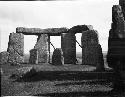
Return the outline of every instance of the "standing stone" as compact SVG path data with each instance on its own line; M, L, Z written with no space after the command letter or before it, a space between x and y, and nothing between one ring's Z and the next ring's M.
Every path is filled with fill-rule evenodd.
M101 45L98 43L98 36L97 31L93 30L89 30L87 31L83 31L81 39L82 49L82 64L89 65L94 65L98 68L96 69L101 71L104 70L104 63L102 51Z
M120 5L114 5L112 8L112 20L113 24L112 22L112 27L110 31L109 36L111 38L125 38L125 22L121 7Z
M30 54L29 63L32 64L38 64L38 53L37 49L32 49L30 50Z
M5 64L8 62L8 58L9 54L7 51L4 51L0 53L0 65Z
M87 31L83 31L81 39L82 49L82 64L86 64L95 65L97 64L98 57L97 56L97 50L96 52L98 43L98 37L97 32L96 32L93 30L89 30Z
M58 48L56 48L53 53L52 58L52 65L63 65L64 63L64 61L62 49Z
M48 53L48 37L50 37L46 34L40 34L42 35L38 36L37 43L35 45L34 49L37 49L38 51L38 63L48 63L49 58Z
M98 58L98 62L96 66L96 70L99 71L103 71L104 69L104 62L102 50L100 43L99 45L98 43L97 48L97 52Z
M120 5L114 5L112 8L112 27L110 31L109 32L108 45L108 49L107 60L109 67L112 67L114 71L113 89L114 92L119 92L117 93L125 92L125 77L124 72L125 74L125 8L124 4L125 6L125 1L123 0L121 0L119 1Z
M112 27L110 31L109 32L108 46L108 50L107 61L109 66L113 68L116 68L116 65L114 65L118 62L114 62L118 60L117 59L121 58L119 59L123 59L120 57L124 57L125 55L125 22L121 7L120 5L114 5L112 8L112 20L113 24L112 22Z
M24 61L24 35L20 33L10 33L9 39L7 53L8 51L9 55L8 62L15 63L15 62L18 63L23 63Z
M74 33L68 32L70 33L62 33L61 38L61 46L64 56L64 64L76 64L76 38L75 33Z

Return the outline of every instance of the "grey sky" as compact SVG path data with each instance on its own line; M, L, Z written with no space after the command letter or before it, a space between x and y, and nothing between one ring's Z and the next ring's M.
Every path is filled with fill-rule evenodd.
M1 35L0 42L0 51L4 51L6 50L8 45L9 33L15 32L16 27L33 27L42 28L61 27L66 27L71 28L72 26L79 25L87 24L88 25L93 25L94 29L98 31L99 35L99 41L102 46L103 51L106 51L108 46L108 37L109 29L111 28L112 12L112 6L118 4L118 0L78 0L74 1L35 1L31 2L21 1L15 2L17 1L5 1L1 1L0 4L0 37ZM30 49L32 49L35 44L37 36L25 36L25 53L28 53ZM60 41L59 37L54 38L52 37L51 39L55 47L60 47ZM76 35L79 42L80 42L81 37L80 35ZM77 45L77 51L81 51L81 50ZM51 51L53 51L52 47L51 46Z

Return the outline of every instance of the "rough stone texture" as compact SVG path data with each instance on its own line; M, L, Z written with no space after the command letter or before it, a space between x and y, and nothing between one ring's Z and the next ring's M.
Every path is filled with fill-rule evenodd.
M112 20L113 24L112 22L112 27L109 33L109 37L112 38L125 38L125 22L121 7L120 5L114 5L112 8Z
M124 17L125 17L125 0L119 0L119 4L121 5Z
M17 27L16 29L16 33L22 33L28 35L38 35L43 34L56 35L60 35L60 34L68 31L68 29L63 27L64 28L50 28L46 29L34 28L27 28L21 27Z
M38 53L38 63L48 63L49 59L49 55L48 52L49 54L48 49L48 37L50 37L46 34L41 34L41 36L38 36L37 42L34 47L34 49L37 49Z
M61 48L56 48L53 53L52 58L52 65L63 65L64 63L63 53Z
M19 63L23 63L24 61L24 57L23 59L24 53L24 38L23 34L19 33L10 33L9 39L7 52L9 52L9 55L8 62L14 63L12 62L16 63L14 62Z
M70 32L68 33L62 33L61 38L61 47L63 52L64 58L64 64L76 64L76 38L75 33Z
M113 68L114 72L114 77L113 84L114 88L113 90L121 92L121 91L125 91L125 75L124 77L125 69L125 0L120 0L119 3L121 5L114 5L112 8L112 27L110 31L109 32L108 47L108 51L107 58L108 66Z
M101 71L105 70L104 69L104 61L103 56L102 49L100 44L97 45L97 49L98 61L97 59L98 62L96 66L96 70Z
M112 8L112 20L113 24L112 22L112 27L110 31L109 32L108 46L108 50L107 61L109 66L113 68L117 67L116 66L115 64L118 62L114 62L119 60L121 59L123 59L121 58L125 56L125 22L124 18L125 18L123 15L122 10L120 5L114 5ZM119 1L122 2L122 1L123 0Z
M82 31L93 30L93 26L91 25L76 25L78 26L74 26L68 30L70 31L68 32L77 33L82 33Z
M104 64L102 60L103 60L102 54L101 47L98 43L98 36L97 31L91 30L87 30L89 31L83 31L81 39L82 49L82 64L97 65L97 67L101 67L102 66L103 68Z
M10 77L11 78L18 78L16 79L23 78L28 78L34 76L36 74L36 70L32 67L21 67L23 68L16 69Z
M30 54L29 63L32 64L38 64L38 53L37 49L32 49L30 50Z
M7 51L4 51L0 53L0 65L5 64L8 62L8 58L9 54Z

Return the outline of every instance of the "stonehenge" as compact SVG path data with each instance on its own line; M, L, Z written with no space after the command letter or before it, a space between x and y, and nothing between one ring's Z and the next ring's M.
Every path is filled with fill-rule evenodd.
M38 36L37 41L34 47L30 50L30 54L29 63L33 64L46 63L50 63L50 47L51 43L50 40L50 36L61 36L61 49L55 48L55 49L52 56L52 64L54 64L55 66L56 62L61 65L62 64L76 64L76 41L78 44L78 42L75 35L76 33L80 33L82 34L81 41L81 45L79 42L79 45L82 49L82 65L93 65L98 67L98 70L102 70L104 67L104 63L101 45L99 43L98 39L98 35L97 31L93 29L93 26L89 25L76 25L78 26L73 26L73 27L69 29L64 27L62 28L49 28L45 29L35 28L31 28L17 27L16 29L16 33L11 33L10 36L8 46L9 57L8 60L10 61L14 61L18 63L22 63L24 59L23 60L24 52L24 35L36 35ZM58 56L57 60L54 59Z

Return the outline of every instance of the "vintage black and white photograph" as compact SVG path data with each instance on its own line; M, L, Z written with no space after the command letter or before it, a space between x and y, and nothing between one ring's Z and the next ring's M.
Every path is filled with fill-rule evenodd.
M0 1L0 66L1 92L1 96L30 96L53 97L125 97L125 0L36 0L32 1L18 0L11 1Z

